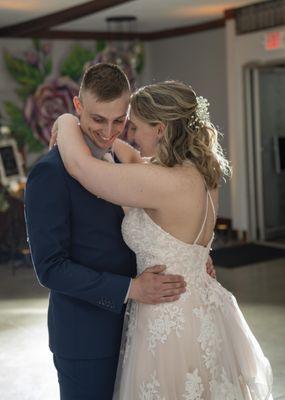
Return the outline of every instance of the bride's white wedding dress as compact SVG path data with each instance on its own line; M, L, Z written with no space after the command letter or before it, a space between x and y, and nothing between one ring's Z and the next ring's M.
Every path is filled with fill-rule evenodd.
M260 400L271 399L272 379L271 367L245 320L233 295L207 274L206 263L212 241L206 247L196 244L203 230L208 212L208 198L215 214L211 195L207 190L207 210L201 230L194 244L190 245L177 239L165 231L153 221L143 209L132 209L126 214L122 226L124 240L137 255L138 274L142 273L148 266L166 264L168 273L184 275L187 285L187 290L177 302L155 305L147 305L129 301L125 320L121 352L113 400Z

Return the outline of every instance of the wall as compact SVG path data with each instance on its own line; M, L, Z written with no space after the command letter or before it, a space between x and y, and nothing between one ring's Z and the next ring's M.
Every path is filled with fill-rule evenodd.
M150 42L146 43L146 67L141 82L142 84L169 79L177 79L191 84L197 93L207 98L210 102L210 111L212 120L219 128L224 135L222 146L228 154L228 139L229 135L228 126L227 97L226 50L225 29L222 28L214 30L178 37ZM219 216L231 217L230 183L222 184L220 195L220 201Z

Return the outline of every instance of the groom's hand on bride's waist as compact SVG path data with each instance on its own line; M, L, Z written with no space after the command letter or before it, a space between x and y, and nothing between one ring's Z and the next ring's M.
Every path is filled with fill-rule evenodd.
M216 272L213 262L212 258L209 256L206 264L206 268L207 272L211 277L215 279L217 278L216 276Z
M141 303L150 304L157 304L176 301L186 290L186 283L183 277L179 275L165 274L164 272L166 268L165 266L155 266L146 269L143 273L136 278L132 280L129 294L129 298Z

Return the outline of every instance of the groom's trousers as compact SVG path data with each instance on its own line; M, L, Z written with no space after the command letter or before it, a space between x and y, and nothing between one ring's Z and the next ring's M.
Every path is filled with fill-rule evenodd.
M60 400L112 400L118 360L118 356L114 357L95 359L67 359L54 355L54 364L57 370L60 390Z

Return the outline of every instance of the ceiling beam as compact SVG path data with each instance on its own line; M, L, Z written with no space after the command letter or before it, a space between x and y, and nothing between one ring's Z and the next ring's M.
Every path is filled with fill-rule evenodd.
M174 29L165 30L150 32L117 32L95 31L91 31L47 30L38 31L32 34L31 37L45 39L66 39L89 40L117 40L115 41L133 40L138 39L144 41L148 41L157 40L175 37L220 28L225 26L225 19L219 19L204 23L190 26L174 28Z
M235 19L236 15L236 9L227 9L226 11L225 9L224 16L225 14L225 19Z
M77 31L63 30L50 30L48 31L39 31L33 34L33 38L50 39L66 39L89 40L111 40L122 41L129 40L140 39L143 34L136 32L119 32L97 31Z
M102 11L111 7L117 6L127 2L133 1L135 0L94 0L85 3L44 16L40 17L21 23L0 28L0 37L32 37L35 32L40 31L47 30L57 25L65 23Z
M217 20L209 21L204 23L188 26L165 30L158 31L147 33L145 35L145 40L151 41L152 40L159 40L169 38L191 34L214 29L220 28L225 26L225 20L226 19L222 18Z

